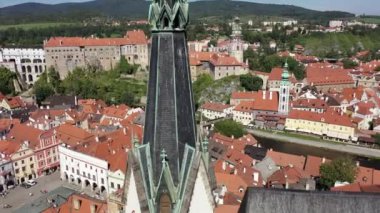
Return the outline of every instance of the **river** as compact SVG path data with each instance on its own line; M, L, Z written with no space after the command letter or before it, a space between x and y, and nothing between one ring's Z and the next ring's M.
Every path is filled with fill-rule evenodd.
M255 137L262 147L268 149L272 149L276 151L296 155L301 155L305 156L310 155L321 157L324 157L328 159L334 159L343 156L350 156L356 161L360 162L361 166L372 168L380 170L380 160L374 160L364 157L354 155L336 151L326 149L322 148L318 148L304 145L295 144L287 142L278 141L261 137L255 136Z

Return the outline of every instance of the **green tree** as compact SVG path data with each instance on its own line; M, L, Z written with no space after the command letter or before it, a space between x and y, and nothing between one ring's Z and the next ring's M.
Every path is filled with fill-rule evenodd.
M16 77L15 73L12 73L10 70L3 67L0 67L0 92L4 94L4 95L13 94L15 93L14 84L13 86L13 81Z
M215 131L219 132L221 134L229 137L234 136L235 138L239 138L243 136L246 132L243 126L240 124L232 120L225 120L215 123Z
M133 64L129 64L129 62L123 57L121 57L120 61L116 69L122 74L126 74L131 75L136 73L139 67L139 65Z
M349 59L345 59L343 60L342 60L344 68L345 69L353 69L357 67L358 65L357 63Z
M263 80L260 78L256 76L252 76L251 74L247 74L245 75L241 75L240 78L240 82L241 86L245 88L245 90L250 91L257 91L261 89L263 85Z
M357 173L357 169L356 165L352 159L348 157L342 157L334 160L328 163L322 164L320 168L321 177L320 182L321 184L327 188L331 188L337 181L343 182L347 182L352 183L355 179L355 177Z
M42 101L43 101L48 97L54 95L54 89L49 85L45 83L46 84L40 83L42 84L36 84L33 88L37 103L38 104L40 105Z

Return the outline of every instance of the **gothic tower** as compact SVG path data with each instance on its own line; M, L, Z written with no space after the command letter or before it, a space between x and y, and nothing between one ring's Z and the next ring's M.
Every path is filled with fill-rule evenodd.
M279 110L278 108L279 114L282 114L287 115L289 112L289 102L290 96L289 98L290 90L289 74L288 69L288 63L286 62L282 73L282 77L280 89L279 100Z
M213 212L214 202L211 189L208 150L206 141L198 145L193 97L188 55L187 42L185 29L188 23L188 5L187 0L154 0L150 5L149 19L152 29L152 40L150 68L146 113L143 143L140 147L136 142L134 149L130 151L125 186L125 212L200 212Z
M233 21L232 25L232 29L231 42L229 48L229 55L230 55L236 58L238 62L243 63L244 61L243 55L244 51L243 49L242 34L242 29L241 25L240 20L237 16Z

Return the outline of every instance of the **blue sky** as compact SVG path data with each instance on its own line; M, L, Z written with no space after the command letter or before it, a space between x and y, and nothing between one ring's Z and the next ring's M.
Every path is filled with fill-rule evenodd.
M300 6L307 8L319 10L337 10L346 11L358 14L364 14L380 15L380 0L247 0L250 1L264 3L289 4ZM35 2L39 2L52 4L66 2L83 2L89 0L0 0L0 7L2 7L16 4L34 1Z

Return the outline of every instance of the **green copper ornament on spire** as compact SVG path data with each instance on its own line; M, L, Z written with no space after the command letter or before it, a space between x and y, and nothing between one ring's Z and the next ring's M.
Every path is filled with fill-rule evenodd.
M152 27L152 31L178 31L185 30L189 20L189 13L188 11L189 5L187 0L152 0L149 11L149 22Z

